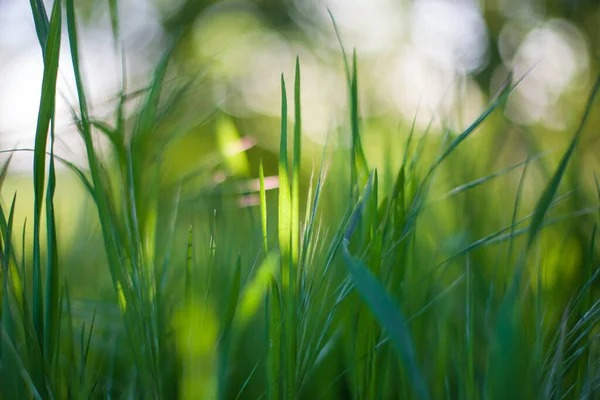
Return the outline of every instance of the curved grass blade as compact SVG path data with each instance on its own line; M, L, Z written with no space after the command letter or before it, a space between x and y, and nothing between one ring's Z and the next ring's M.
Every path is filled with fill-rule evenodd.
M348 248L350 239L366 203L371 194L373 174L371 174L361 200L354 210L345 232L342 245L344 260L354 286L360 296L371 311L381 326L388 332L393 345L406 369L413 387L420 399L430 399L429 393L426 382L418 366L416 353L406 319L387 292L385 288L362 262L351 255Z
M567 150L564 154L552 178L546 187L536 206L530 227L527 243L527 248L530 248L541 229L544 218L553 200L566 169L569 161L572 156L579 141L595 100L600 89L600 74L597 78L588 100L580 123L571 141Z
M44 355L47 363L50 365L54 362L54 354L59 338L59 313L60 309L59 298L60 294L59 291L58 250L54 206L54 197L56 185L56 178L54 158L54 122L51 129L51 140L50 161L48 181L46 196L46 214L47 236L47 255L46 278L46 293L44 319Z
M33 319L37 337L43 350L43 309L40 246L40 224L45 178L46 147L50 122L54 114L57 78L61 37L62 13L61 0L56 0L54 3L48 33L48 38L45 44L46 51L44 57L44 68L41 97L36 129L33 172L34 192L34 239L33 262Z
M352 173L351 183L353 188L352 191L359 189L354 185L361 185L365 184L369 174L369 170L361 141L360 132L359 106L358 99L358 72L356 50L353 51L353 67L350 90L350 113L352 137L351 162L350 166Z
M419 368L414 344L404 316L381 284L362 262L350 255L348 248L348 241L344 239L343 248L344 259L355 288L382 327L389 333L392 343L405 367L411 383L416 393L420 399L430 399L429 393L426 382Z

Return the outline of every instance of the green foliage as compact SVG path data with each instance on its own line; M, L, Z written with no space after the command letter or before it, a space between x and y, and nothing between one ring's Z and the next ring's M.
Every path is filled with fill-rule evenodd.
M88 105L74 0L65 0L66 24L79 104L71 115L85 145L88 167L85 171L54 154L54 115L63 5L55 0L49 20L43 2L31 0L31 9L44 59L44 73L34 150L33 181L34 213L31 264L27 263L26 223L20 243L15 238L17 194L13 194L10 208L0 205L1 322L0 327L0 398L171 398L266 399L513 398L594 398L598 396L600 303L594 300L598 293L597 244L598 192L584 170L568 174L594 107L600 79L592 89L581 122L545 186L539 188L529 176L549 154L536 152L498 169L485 155L497 155L494 145L480 139L504 128L492 120L518 82L505 88L466 130L435 137L430 128L418 133L413 125L397 155L392 147L383 167L373 169L359 106L359 73L356 51L350 62L342 45L348 92L348 149L324 149L318 168L305 177L306 143L302 135L301 60L296 58L293 95L294 115L293 134L288 142L288 102L285 78L281 76L281 123L278 161L273 166L264 154L256 170L233 122L219 112L215 125L220 151L200 160L197 172L166 180L163 153L175 147L170 119L188 85L171 90L168 78L174 46L163 56L134 116L126 116L126 81L122 85L112 122L96 120ZM87 191L99 224L104 268L77 285L66 279L92 261L88 254L69 264L77 249L62 250L57 195L61 176L55 162L65 163ZM79 284L90 288L103 280L110 280L110 294L98 300L72 294ZM117 1L108 2L116 50L120 49ZM95 134L105 135L112 148L108 158L98 150ZM277 169L277 196L271 196L272 180L264 172ZM585 198L588 190L594 192L593 204L571 200ZM0 187L6 176L11 157L0 170Z

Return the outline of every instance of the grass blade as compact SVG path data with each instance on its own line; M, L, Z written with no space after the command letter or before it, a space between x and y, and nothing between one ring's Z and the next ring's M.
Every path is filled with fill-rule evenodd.
M54 360L54 353L59 337L59 314L60 309L59 300L59 273L57 236L55 220L54 203L54 197L56 185L56 178L54 158L54 124L52 124L49 174L46 197L47 248L46 287L46 293L44 319L44 354L47 364L51 365Z
M263 238L263 248L265 256L268 254L268 247L267 224L267 211L266 194L264 178L264 172L262 160L261 159L259 166L259 173L260 195L260 202L261 222L261 226Z
M597 95L600 88L600 74L595 83L586 105L582 118L578 127L570 143L550 181L546 187L536 206L534 214L531 223L527 241L527 248L530 248L541 229L544 218L553 200L566 169L569 161L573 154L579 141Z
M42 51L45 60L46 50L46 46L49 34L50 26L50 22L47 15L46 9L44 5L42 0L30 0L30 4L31 8L37 35Z
M36 129L34 157L34 173L33 177L34 185L34 240L33 263L33 312L34 324L38 340L43 349L43 311L40 246L40 224L45 177L46 147L50 122L54 113L61 34L62 17L61 0L55 0L53 8L48 33L48 39L45 47L44 66L40 104Z
M389 333L392 342L410 377L410 381L416 393L420 399L430 399L429 393L426 382L418 366L416 353L412 338L404 317L384 288L362 262L351 256L348 250L348 243L346 239L343 245L345 262L356 289L359 294L383 328Z
M282 329L282 310L280 292L276 280L272 277L269 295L267 298L267 305L266 309L267 315L267 332L268 336L267 353L267 400L277 400L281 398L280 394L281 382L280 377L281 373Z

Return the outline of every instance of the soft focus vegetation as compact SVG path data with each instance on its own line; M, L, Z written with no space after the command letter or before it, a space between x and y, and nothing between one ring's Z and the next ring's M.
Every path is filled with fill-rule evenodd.
M439 109L426 98L411 110L408 86L374 81L368 58L345 47L347 33L333 6L328 23L337 54L276 38L288 27L285 18L272 18L268 29L248 12L216 13L210 23L199 2L163 3L169 35L146 83L132 87L123 38L128 27L115 0L103 5L110 24L111 53L116 59L117 94L100 106L94 100L84 49L85 27L94 6L67 0L55 0L48 9L41 0L31 0L31 15L43 64L33 148L5 148L6 160L1 169L0 246L0 394L1 398L370 399L414 398L419 399L595 398L600 396L600 316L597 229L600 187L595 175L600 78L595 78L596 62L585 45L563 46L558 58L572 74L568 78L549 67L532 68L538 60L520 47L522 61L486 76L479 52L453 61L465 74L452 77L449 94L439 93ZM529 47L581 38L562 22L552 21L531 34ZM59 113L68 113L84 158L59 154ZM30 176L10 172L15 158L32 153ZM288 59L255 55L257 42L266 53L279 45ZM403 58L418 84L422 60ZM70 101L60 103L62 79L72 83ZM255 34L235 46L238 30ZM496 83L489 95L480 89L487 78ZM215 91L227 99L215 105ZM338 58L317 63L318 55Z

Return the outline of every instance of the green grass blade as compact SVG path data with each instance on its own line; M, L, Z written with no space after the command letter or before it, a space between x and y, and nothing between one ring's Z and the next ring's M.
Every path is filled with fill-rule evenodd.
M352 85L351 84L351 74L347 54L345 50L339 29L331 10L327 8L328 13L332 22L337 39L341 49L343 58L346 76L348 86Z
M272 276L271 280L270 291L267 300L268 307L266 307L267 317L267 366L267 400L278 400L282 397L280 396L281 388L281 382L280 378L281 374L282 338L282 310L280 292L276 281Z
M344 252L344 259L356 290L381 325L389 334L392 342L409 375L411 384L420 399L430 399L429 393L426 382L418 365L416 352L410 332L406 324L405 318L385 289L361 261L351 256L348 250L348 243L346 239L343 244Z
M285 332L286 354L285 360L286 378L286 398L295 399L297 395L296 368L297 337L296 310L296 287L300 240L299 211L300 192L299 194L300 176L301 152L301 112L300 83L300 67L298 56L296 60L294 90L294 108L295 113L291 191L290 239L290 253L289 272L287 276L287 286L285 292L285 313L286 325Z
M574 152L579 141L597 95L600 88L600 76L598 76L588 100L582 117L579 125L570 143L550 181L546 187L537 204L534 213L531 223L527 241L527 248L530 248L542 227L542 223L558 189L558 187L566 170L568 163Z
M88 112L87 100L80 67L77 25L75 14L74 0L66 0L66 15L70 49L81 115L79 127L84 141L93 185L93 197L96 203L101 224L103 237L113 284L120 292L119 296L133 306L128 290L122 290L123 287L127 287L125 273L121 270L122 260L120 254L122 247L123 240L118 240L118 231L112 223L115 219L104 189L101 163L98 160L94 146Z
M186 269L185 280L185 290L184 299L185 305L188 310L191 309L193 302L193 288L192 277L193 255L193 230L191 225L188 232L187 253Z
M234 319L238 304L240 295L241 283L241 259L238 255L237 259L229 298L229 301L225 318L224 328L224 332L227 332L231 327Z
M279 244L281 255L281 276L283 287L284 315L285 321L284 336L286 339L286 346L291 347L292 342L289 338L294 336L291 331L294 323L293 318L295 311L291 306L293 303L293 290L292 283L294 279L292 272L292 230L291 226L292 220L292 204L290 184L288 173L289 168L287 150L287 96L285 82L282 74L281 81L281 93L282 99L281 122L280 154L279 157L279 191L278 214L278 230ZM294 357L288 354L286 358L286 385L287 395L293 394L295 382L293 376L290 376L290 371L293 371L294 366L287 363L287 360L292 360Z
M115 46L117 46L119 42L120 33L120 29L118 11L118 5L117 0L108 0L109 11L111 24L112 33Z
M33 380L22 361L15 347L4 328L2 326L1 337L3 354L5 352L15 362L16 368L13 372L14 376L23 380L29 392L30 396L37 400L41 400L45 398L40 395L39 387L34 384Z
M39 342L43 347L43 310L40 245L40 224L45 177L46 147L50 122L53 117L54 111L61 36L62 15L61 0L56 0L53 7L46 46L46 51L44 59L44 70L42 84L42 89L36 129L33 174L34 187L34 234L33 269L33 312L34 324Z
M13 306L13 299L19 299L14 287L12 274L9 255L12 253L12 229L16 197L16 193L14 194L11 206L7 226L2 232L4 248L0 253L3 255L2 260L2 272L3 277L2 282L2 326L7 334L7 339L12 343L16 342L15 321L12 310ZM7 348L7 343L2 341L0 348L0 359L2 362L0 365L0 387L4 398L19 398L20 388L20 381L19 377L13 374L18 370L17 361L13 359L10 348ZM3 220L5 219L4 212L0 210Z
M352 137L351 156L351 165L350 165L352 173L351 178L351 185L355 188L352 190L357 190L356 185L365 185L369 172L369 171L361 141L360 132L359 106L358 97L358 72L356 50L353 51L353 66L350 90L350 117Z
M259 166L259 173L260 195L260 201L261 223L261 227L263 238L263 247L265 258L268 253L268 246L267 223L267 211L266 194L264 178L264 172L262 160L261 159Z
M299 223L300 181L301 149L301 107L300 88L301 84L300 77L300 68L299 59L297 56L296 61L294 93L294 106L295 112L294 135L293 161L292 168L291 199L292 206L291 215L291 254L293 268L298 263L299 241L299 232L300 228ZM291 271L290 276L295 279L295 272ZM292 287L293 282L290 280L290 287Z
M259 365L260 367L261 360L259 360L255 365L254 367L240 388L236 397L236 400L237 400L241 399L242 394L255 374L258 370Z
M47 15L46 9L43 3L43 0L30 0L30 4L31 8L37 35L42 51L44 58L46 53L46 44L48 39L50 27L50 22Z
M282 74L281 81L281 93L282 99L280 149L278 175L279 173L278 230L279 245L282 259L282 266L286 266L289 261L290 243L291 236L290 217L291 212L290 185L288 174L287 137L287 96L284 79ZM286 276L288 272L285 268L282 271L282 276Z
M447 149L439 156L430 168L429 175L466 139L499 107L504 104L508 96L521 81L528 75L529 71L526 72L518 81L502 90L492 104L486 108L474 122L451 142Z
M14 216L14 209L16 202L16 192L15 192L9 213L9 217L7 221L2 205L0 205L0 231L4 240L4 256L2 262L7 275L7 279L10 279L10 283L15 296L17 296L17 302L22 309L24 303L21 297L25 294L23 283L24 273L18 268L19 262L18 264L12 241L12 219ZM24 245L21 249L25 249Z
M46 194L47 253L46 280L46 291L44 319L44 352L45 359L48 365L52 364L54 360L56 344L58 343L60 327L58 314L60 309L59 304L59 275L57 235L56 228L54 206L54 197L56 185L56 178L54 158L54 125L52 123L50 160L48 182Z
M477 179L456 187L448 192L442 196L442 200L450 197L455 196L461 193L475 188L486 183L504 175L518 168L534 161L544 156L546 154L541 154L531 157L529 157L525 160L493 173Z
M328 8L327 10L331 19L342 53L346 75L347 84L349 89L351 134L352 135L351 148L350 181L352 198L355 198L357 188L356 184L360 185L364 184L369 174L368 167L361 142L360 135L358 103L358 76L356 55L356 51L353 52L352 67L352 72L350 66L340 33L338 26L332 13ZM362 175L363 182L360 180Z

